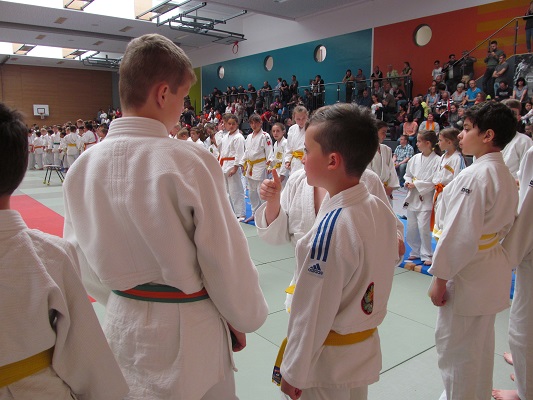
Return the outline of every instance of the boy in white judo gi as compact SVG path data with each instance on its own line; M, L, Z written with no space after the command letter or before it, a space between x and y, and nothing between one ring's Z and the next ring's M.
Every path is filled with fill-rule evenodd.
M475 162L465 169L444 188L435 223L436 236L440 237L429 272L434 276L429 292L432 301L439 309L435 335L439 366L445 389L440 399L457 400L485 400L491 397L494 356L494 324L496 314L509 306L509 290L511 282L511 261L499 242L508 232L515 218L518 202L518 195L515 182L503 160L501 150L515 135L516 120L511 110L502 104L490 102L467 109L464 128L459 137L463 154L475 156Z
M281 366L281 390L292 399L367 399L367 385L378 380L381 367L381 354L377 327L384 318L393 278L393 266L398 259L396 218L384 202L370 194L365 185L359 184L360 177L377 150L378 142L375 120L370 112L355 105L340 103L316 110L306 129L304 165L309 185L324 187L328 191L312 228L297 244L296 253L298 264L296 283L289 322L287 342Z
M230 333L236 337L233 351L243 349L247 341L243 333L257 330L266 319L268 309L258 282L258 274L250 257L244 234L231 209L224 186L223 175L216 159L203 148L194 143L170 139L167 134L181 115L185 98L195 77L190 61L181 49L162 35L150 34L131 40L121 61L119 85L123 117L114 120L104 141L81 155L68 173L64 188L65 208L65 237L76 245L85 284L90 294L107 307L104 331L130 386L129 399L188 399L236 399Z
M28 155L27 129L20 114L9 109L0 102L0 136L2 143L0 150L0 288L0 303L2 307L0 367L0 398L5 400L14 399L69 400L74 398L91 400L110 399L122 399L128 391L127 385L107 343L79 276L79 265L74 247L63 239L35 230L29 229L18 212L10 209L10 197L22 180L27 167Z
M493 390L493 397L498 400L528 400L533 399L533 348L531 338L533 334L533 293L532 289L533 275L533 229L531 229L531 221L533 221L533 146L527 152L520 166L521 176L520 180L519 213L509 233L503 241L503 247L508 253L513 266L517 264L514 296L511 308L509 327L509 344L513 358L513 363L517 390Z
M263 131L261 117L257 114L252 114L249 118L249 122L252 128L252 132L247 136L245 146L245 151L242 159L240 163L243 167L243 170L247 180L252 213L244 222L249 222L254 220L255 213L261 204L259 192L260 185L266 177L267 167L267 163L270 159L272 155L272 141L269 134Z

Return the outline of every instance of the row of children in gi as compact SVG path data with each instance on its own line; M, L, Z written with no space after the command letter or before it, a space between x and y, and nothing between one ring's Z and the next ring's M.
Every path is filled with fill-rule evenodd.
M50 128L42 128L38 130L28 130L29 170L33 169L42 170L45 165L63 166L66 170L71 166L81 153L100 141L101 137L105 136L106 127L100 127L95 131L92 124L88 122L84 123L80 121L81 123L77 125L68 125L65 132L60 130L58 126L54 125Z

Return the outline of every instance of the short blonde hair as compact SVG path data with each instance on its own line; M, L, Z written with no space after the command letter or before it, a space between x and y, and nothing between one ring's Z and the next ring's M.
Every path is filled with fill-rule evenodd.
M172 93L176 93L178 88L188 83L195 84L196 78L192 65L186 54L175 44L170 39L158 34L148 34L134 39L129 43L120 65L119 74L119 91L122 108L136 108L145 104L149 92L154 85L165 82L169 85Z

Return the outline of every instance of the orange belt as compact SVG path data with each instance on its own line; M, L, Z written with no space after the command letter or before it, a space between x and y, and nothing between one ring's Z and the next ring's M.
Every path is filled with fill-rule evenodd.
M445 186L441 183L439 183L435 185L435 192L433 200L433 206L430 221L430 231L433 232L435 221L435 205L438 197L443 190Z
M221 167L225 161L230 161L235 160L235 157L224 157L219 160Z

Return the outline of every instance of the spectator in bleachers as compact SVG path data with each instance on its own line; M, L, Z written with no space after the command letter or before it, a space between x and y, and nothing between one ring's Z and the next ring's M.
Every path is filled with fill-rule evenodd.
M297 80L295 75L292 75L291 79L291 83L289 87L292 95L297 94L298 94L298 89L299 85L298 80Z
M372 99L369 92L368 88L364 88L366 89L363 89L362 95L359 97L357 103L362 106L370 108L372 104Z
M367 87L366 77L363 73L362 69L358 69L357 74L355 77L357 93L356 94L357 98L360 98L363 94L364 89Z
M401 136L403 127L402 124L404 123L406 115L407 115L407 109L405 105L401 105L393 120L392 119L393 126L390 127L390 136L391 140L396 140Z
M397 70L393 68L392 64L388 64L386 76L390 83L391 83L392 87L399 86L400 82L399 78L399 74Z
M474 65L477 61L477 58L474 57L470 55L470 53L466 50L465 49L462 53L462 58L460 59L458 63L460 72L463 77L468 75L468 79L472 79L474 75Z
M254 104L257 98L257 92L255 87L250 83L249 83L246 90L245 89L245 93L248 93L249 97L252 101Z
M520 77L521 78L518 78L515 84L511 98L515 99L520 101L522 105L522 109L525 109L525 105L529 98L528 93L528 87L524 78Z
M487 99L487 95L483 92L479 92L476 96L476 101L475 99L474 105L476 105L486 101Z
M429 113L427 117L427 120L423 121L419 126L418 133L423 133L426 131L433 131L438 135L439 131L440 133L440 128L439 123L435 121L435 114L431 113Z
M437 76L442 75L442 67L440 66L440 62L439 60L435 60L434 63L434 68L432 71L432 79L435 80L436 80Z
M414 154L414 150L412 146L408 144L408 138L405 134L400 137L400 143L395 149L393 156L393 161L396 171L398 175L400 186L403 187L405 182L404 177L406 170L408 161L412 158Z
M381 103L381 99L379 95L375 94L372 94L371 97L372 103L370 107L373 115L374 114L375 115L377 119L382 120L383 118L383 104Z
M473 105L476 99L477 94L482 90L476 86L476 82L474 79L470 79L469 84L469 88L466 92L466 99L464 104L467 108Z
M382 86L381 87L381 82L377 80L373 80L375 81L372 81L371 95L376 95L380 97L381 100L384 96L384 90Z
M450 91L454 91L457 85L460 81L462 76L460 71L460 67L455 55L453 53L449 55L449 60L444 64L442 72L443 72L446 84Z
M498 84L499 84L499 86L495 94L495 100L499 102L506 99L510 99L510 98L512 94L512 90L509 86L506 80L501 80Z
M402 70L402 74L404 81L404 85L407 98L410 99L412 98L412 92L413 82L412 75L413 71L408 61L404 61L404 67Z
M425 100L426 104L433 110L437 109L436 108L436 105L440 99L436 86L430 86L429 91L430 92L426 95Z
M354 87L355 76L352 75L352 73L351 69L347 69L347 70L344 77L343 77L342 81L345 85L346 97L346 103L348 103L352 102L353 89Z
M456 89L456 91L452 93L451 100L456 104L461 104L461 105L465 103L466 93L464 90L464 84L462 83L458 83Z
M499 84L502 80L506 80L506 75L508 71L509 66L506 60L506 57L505 53L503 53L499 55L498 60L498 65L496 65L492 76L494 79L494 85L493 87L495 96L499 86Z
M408 113L403 124L402 125L402 133L408 137L409 143L413 148L414 150L414 144L416 143L418 127L418 123L414 120L413 115Z
M488 53L484 61L487 65L485 73L483 77L483 91L488 95L494 96L495 92L494 85L494 79L493 75L496 67L499 63L499 59L500 55L504 54L502 50L498 49L498 44L496 40L490 42Z
M374 86L374 82L376 82L381 86L382 81L383 77L383 74L379 67L380 66L375 66L373 71L371 75L371 81L373 86Z
M399 106L406 105L407 103L407 98L405 92L401 89L401 85L398 85L394 86L393 84L393 95L395 99L397 105L399 110Z

